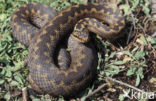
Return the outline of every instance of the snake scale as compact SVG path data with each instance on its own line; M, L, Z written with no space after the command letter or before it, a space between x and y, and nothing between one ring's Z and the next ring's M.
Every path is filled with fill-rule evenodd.
M33 89L38 92L46 94L47 93L53 96L61 96L68 97L75 96L79 92L85 89L93 80L96 74L97 60L97 55L92 41L91 43L88 31L89 32L93 32L104 38L116 38L120 36L118 33L125 25L124 18L118 9L114 9L107 4L102 4L90 3L75 5L66 9L61 11L57 14L53 9L46 5L38 3L30 3L22 6L14 12L11 18L11 27L13 32L13 36L19 41L29 47L28 57L29 75L29 81ZM58 53L57 51L59 45L66 42L64 40L65 37L69 37L67 44L67 48L69 48L70 55L68 60L68 55L59 55L60 53L65 54L62 52ZM59 56L58 62L55 61L56 54L57 52ZM64 64L66 68L61 68Z

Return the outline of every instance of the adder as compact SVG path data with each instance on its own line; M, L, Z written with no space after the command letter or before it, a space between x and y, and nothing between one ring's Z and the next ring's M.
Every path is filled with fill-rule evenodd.
M68 97L75 96L79 92L85 89L92 82L94 77L95 77L98 58L97 60L97 54L93 45L93 42L90 41L90 37L89 32L92 32L104 38L112 38L114 39L120 36L119 34L120 30L124 28L125 24L124 18L118 9L113 8L106 4L102 4L90 3L75 5L68 8L59 12L59 13L55 15L55 11L48 6L40 3L30 3L22 6L14 12L11 18L11 27L13 32L13 36L20 42L28 46L29 51L28 56L29 76L29 80L32 87L35 91L46 94L47 93L53 96L61 96ZM69 37L66 47L69 49L69 57L65 51L59 52L57 50L59 45L66 42L64 39L67 37ZM56 59L56 52L58 55L59 59Z

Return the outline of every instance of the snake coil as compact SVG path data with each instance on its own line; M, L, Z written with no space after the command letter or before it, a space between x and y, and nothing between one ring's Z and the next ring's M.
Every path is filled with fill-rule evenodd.
M97 60L97 55L94 48L93 43L89 40L89 36L88 31L93 32L104 38L114 38L119 37L119 31L125 26L124 17L120 14L119 10L115 9L111 7L107 4L93 4L91 3L75 5L66 9L62 11L57 14L53 9L43 4L37 3L28 3L30 4L24 5L17 10L12 16L11 20L11 24L13 35L17 40L26 45L29 46L28 60L29 72L29 80L33 89L41 93L47 93L53 96L59 96L61 95L65 97L70 97L75 95L79 92L85 89L92 81L95 76L96 72ZM60 69L55 60L55 56L57 47L63 42L65 43L63 39L73 32L70 36L68 40L68 47L70 51L70 59L66 58L66 55L60 55L60 60L62 60L59 65L64 64L70 60L70 64L64 66L69 68L64 69ZM108 25L103 24L103 22L107 23Z

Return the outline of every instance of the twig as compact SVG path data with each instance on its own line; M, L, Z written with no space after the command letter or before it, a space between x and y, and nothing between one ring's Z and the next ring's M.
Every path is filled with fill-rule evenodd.
M28 98L27 89L26 87L22 89L22 98L23 100L21 101L28 101L27 96Z
M133 13L131 11L131 16L133 21L134 29L136 29L135 18Z
M108 79L119 84L126 86L135 90L142 93L146 93L146 92L133 86L123 82L112 78L111 77L107 77L107 79Z
M133 86L118 80L116 80L110 77L107 77L108 80L109 78L109 80L122 85L126 86L135 90L142 93L148 93L144 91ZM86 98L87 100L89 98L98 92L106 86L108 84L103 84L100 86L95 90L87 95Z
M129 43L131 36L132 31L134 28L134 32L136 30L136 26L135 19L134 15L132 11L130 11L130 15L132 19L133 26L130 28L130 32L128 33L128 37L126 43L127 45ZM130 1L126 0L126 4L130 6L129 2Z
M152 37L156 37L156 30L152 35Z
M90 93L86 96L86 99L92 96L98 92L106 86L108 84L102 84L102 85L97 88L97 89Z
M127 46L130 40L131 35L133 27L134 26L131 26L130 31L128 34L128 37L126 42Z

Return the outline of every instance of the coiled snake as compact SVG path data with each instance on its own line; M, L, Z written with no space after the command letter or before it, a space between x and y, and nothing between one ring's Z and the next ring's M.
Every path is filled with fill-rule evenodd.
M75 5L64 10L60 12L55 16L54 15L55 11L51 8L43 4L37 3L29 3L31 4L24 5L17 10L12 16L11 20L11 24L13 35L17 40L26 45L29 46L28 62L29 70L29 80L33 89L41 93L47 93L53 96L57 96L61 95L65 97L73 96L88 86L92 81L95 76L96 72L97 60L97 56L93 44L89 39L88 31L93 32L104 38L115 38L119 36L118 33L125 25L124 18L117 9L114 9L107 4L93 4L91 3ZM69 36L68 42L68 46L70 53L70 58L68 61L68 55L59 55L60 59L59 58L57 63L56 59L56 53L60 54L64 54L64 52L57 53L58 46L63 43L65 43L64 38ZM67 67L62 69L61 66ZM103 24L103 22L108 24ZM73 32L73 34L69 34Z

